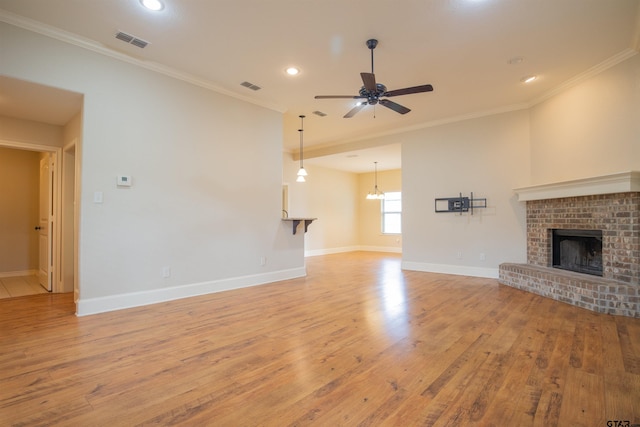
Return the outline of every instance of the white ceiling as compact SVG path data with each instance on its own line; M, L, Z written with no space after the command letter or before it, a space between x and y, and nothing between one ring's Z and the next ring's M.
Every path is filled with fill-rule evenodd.
M360 147L354 152L354 142L372 136L390 134L435 123L528 106L596 66L639 49L640 0L188 0L164 0L165 8L157 13L145 10L137 0L0 0L0 20L38 30L67 40L74 39L95 50L117 52L140 60L142 65L165 69L223 92L284 113L284 150L298 151L300 115L305 114L304 131L305 154L320 148L331 155L304 161L357 172L373 170L373 161L379 161L379 170L400 167L399 147ZM390 90L430 83L435 91L392 98L413 111L403 116L382 106L368 106L350 120L341 117L353 107L354 99L315 100L314 95L357 95L362 83L359 72L371 72L371 56L364 42L373 37L380 41L374 52L376 79ZM0 114L16 115L47 122L63 120L59 117L42 117L61 109L36 111L19 105L24 100L15 81L0 78ZM150 42L143 50L114 38L119 30ZM283 70L293 64L303 71L296 77L288 77ZM255 92L239 85L245 80L263 88ZM539 80L525 86L520 78L536 74ZM77 94L70 94L68 102L78 102ZM522 57L521 63L509 64L513 57ZM328 114L324 118L312 114L318 110Z

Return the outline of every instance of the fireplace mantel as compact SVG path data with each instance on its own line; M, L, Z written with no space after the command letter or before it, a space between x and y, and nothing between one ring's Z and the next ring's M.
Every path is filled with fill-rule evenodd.
M597 195L630 192L640 192L640 171L625 172L588 178L525 187L514 189L520 201L542 200L569 197Z

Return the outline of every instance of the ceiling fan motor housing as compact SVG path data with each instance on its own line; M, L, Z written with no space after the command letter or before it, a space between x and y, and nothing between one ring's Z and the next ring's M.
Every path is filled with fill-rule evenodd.
M380 97L384 95L387 90L386 86L380 83L376 83L376 91L372 92L368 91L365 86L362 86L359 92L360 96L367 98L367 103L372 105L378 103Z

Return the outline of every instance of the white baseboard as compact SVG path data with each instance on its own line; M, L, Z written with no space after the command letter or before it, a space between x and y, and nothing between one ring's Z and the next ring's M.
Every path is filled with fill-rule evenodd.
M0 272L0 278L12 277L19 276L28 276L35 275L37 274L37 270L22 270L20 271L19 271Z
M326 255L340 253L351 252L359 250L357 246L350 246L352 247L329 248L305 251L304 257Z
M402 248L396 247L387 247L365 246L349 246L351 247L331 248L305 251L305 257L325 255L340 253L360 251L383 252L402 253Z
M448 274L469 276L476 277L492 278L497 279L499 276L499 268L490 268L466 266L426 263L403 261L401 269L407 270L427 272Z
M402 248L400 247L395 247L373 246L360 246L358 250L362 251L379 252L400 253L402 253Z
M306 267L297 268L261 274L237 277L232 278L152 290L93 298L80 298L77 302L77 316L82 316L136 307L185 298L264 284L306 276Z

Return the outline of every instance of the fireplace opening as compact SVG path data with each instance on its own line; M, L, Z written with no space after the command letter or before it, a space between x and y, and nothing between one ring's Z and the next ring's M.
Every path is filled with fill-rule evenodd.
M566 270L599 276L603 276L602 247L602 230L586 230L554 229L552 232L552 267Z

